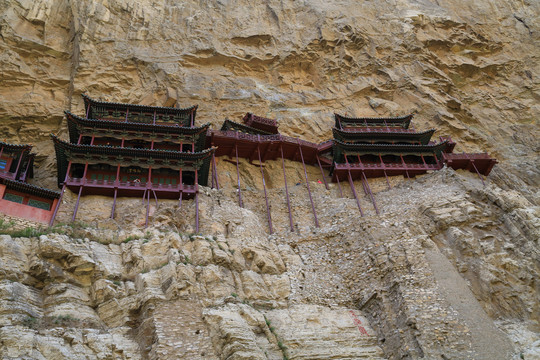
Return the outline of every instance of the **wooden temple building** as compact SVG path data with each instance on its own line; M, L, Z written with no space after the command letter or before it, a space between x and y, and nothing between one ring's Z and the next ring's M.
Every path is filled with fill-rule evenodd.
M23 218L37 222L48 224L52 218L54 210L61 193L27 183L33 176L33 167L35 155L32 152L32 145L9 144L10 143L0 142L0 213L19 218Z
M209 125L194 126L197 106L182 109L167 107L156 107L99 101L83 95L86 115L82 117L66 112L69 135L69 142L52 135L57 159L58 183L63 189L67 188L78 195L72 219L75 220L81 195L103 195L113 197L111 212L111 218L115 217L116 197L141 197L146 205L146 226L148 222L150 202L159 199L178 199L180 207L183 199L195 198L196 208L196 231L199 227L198 208L198 199L199 185L206 186L210 167L214 154L215 148L206 148L206 137Z
M294 231L294 226L285 165L285 159L303 163L304 179L292 179L296 184L305 183L316 227L320 226L306 168L307 165L318 166L326 189L330 181L338 184L339 192L343 197L342 182L348 182L362 217L364 213L354 186L354 180L360 181L365 194L372 203L377 215L379 211L368 181L369 178L384 177L390 189L389 176L412 177L447 166L476 172L483 182L497 161L486 154L453 154L455 143L448 137L433 141L434 129L417 132L411 124L413 115L374 118L364 117L357 118L334 114L333 139L318 144L280 134L277 120L246 113L241 123L226 119L219 130L211 130L208 124L195 126L197 106L182 108L149 106L99 101L83 95L85 109L83 117L65 111L70 140L63 140L55 135L51 135L56 151L59 193L27 184L27 178L32 177L34 156L29 145L0 144L0 211L52 224L58 211L62 194L68 189L77 195L72 220L76 218L81 197L87 195L102 195L113 197L110 217L114 219L117 197L141 197L146 209L145 227L149 220L150 203L159 199L176 199L181 207L183 199L194 199L196 212L194 228L199 229L198 201L199 186L208 186L211 168L211 186L219 189L219 176L215 157L228 156L236 165L238 205L244 208L239 167L239 157L260 168L266 206L269 231L273 232L270 200L262 164L270 159L280 161L282 165L290 228ZM36 210L48 212L36 216Z

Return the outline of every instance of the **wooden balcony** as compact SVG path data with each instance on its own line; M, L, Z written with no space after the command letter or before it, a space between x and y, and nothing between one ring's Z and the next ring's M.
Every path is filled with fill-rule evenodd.
M181 191L184 199L193 197L198 191L198 185L178 184L157 184L146 182L127 181L105 180L94 180L69 177L66 182L66 186L71 190L76 193L78 192L80 187L83 186L83 195L99 195L110 196L117 190L117 196L132 197L142 196L148 190L155 192L157 198L178 199Z
M349 170L353 179L362 179L362 172L369 178L381 177L388 176L397 176L399 175L413 177L417 175L423 174L431 170L438 170L442 168L442 164L433 164L405 163L399 162L401 163L359 163L339 164L335 164L332 176L333 182L337 181L337 177L338 175L341 182L347 180Z

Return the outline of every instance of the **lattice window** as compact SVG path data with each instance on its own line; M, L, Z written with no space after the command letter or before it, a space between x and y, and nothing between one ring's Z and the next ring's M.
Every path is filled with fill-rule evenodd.
M45 210L50 210L50 204L46 202L33 199L31 199L28 201L28 205L33 207Z
M5 193L4 198L6 200L22 204L24 199L24 198L25 197L10 193Z

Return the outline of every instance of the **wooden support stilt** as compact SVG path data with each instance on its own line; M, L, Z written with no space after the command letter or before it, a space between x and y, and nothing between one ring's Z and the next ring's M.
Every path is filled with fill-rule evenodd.
M483 178L479 172L474 162L475 161L471 159L471 163L473 166L484 187L485 187L485 183Z
M285 189L287 202L289 217L291 231L294 231L294 227L293 222L291 209L290 204L290 200L288 190L287 180L286 176L283 151L282 146L280 143L280 148L282 164L284 179Z
M58 211L66 188L66 184L70 174L71 165L72 165L71 161L69 161L63 185L62 186L62 190L58 201L56 206L52 217L49 223L49 226L52 226L56 217Z
M114 191L113 206L112 204L111 217L109 218L114 219L115 207L116 205L117 191L119 189L115 188Z
M406 164L402 155L400 153L400 157L402 161L403 167L404 167L407 178L408 179L410 180L410 178L407 168Z
M126 109L125 123L126 122L128 122L129 108L128 106Z
M352 178L350 171L350 169L348 169L348 178L349 182L353 195L355 199L361 215L363 218L363 212L361 208L360 202L357 196Z
M379 214L379 211L375 201L374 196L369 186L369 184L366 176L364 172L362 172L363 179L361 180L364 181L365 181L367 189L368 189L369 193L371 199L375 210L377 215Z
M196 224L195 225L196 229L196 233L199 233L199 209L198 194L198 190L195 194L195 212L196 212L195 216L195 220Z
M198 234L199 230L199 204L198 200L199 188L198 171L199 170L195 169L195 197L196 217L196 231Z
M215 177L215 181L216 187L219 191L219 183L218 178L217 165L215 157L215 152L212 157L213 165L213 172Z
M79 204L82 191L83 187L82 184L79 188L78 196L77 199L74 211L72 218L72 222L74 222L76 217L76 215L78 211Z
M49 227L51 227L53 224L60 206L66 187L66 185L64 181L60 195L51 219L49 223Z
M336 179L337 181L340 194L340 197L344 197L343 196L342 188L340 183L339 176L336 171Z
M305 175L306 183L310 201L314 217L316 227L319 227L317 216L314 205L310 189L309 181L305 164L302 150L299 139L297 139L298 147L299 145L299 150L301 157L302 162Z
M271 213L267 195L266 187L263 168L262 167L262 163L260 151L259 142L257 144L257 151L259 160L259 164L262 178L263 188L265 197L265 201L267 210L267 215L269 227L270 234L274 233L273 232L272 222L271 217ZM260 136L258 135L259 140L260 140Z
M237 190L239 202L239 206L243 208L243 204L241 195L240 180L239 169L238 150L237 144L235 141L235 150L236 160L237 180ZM238 137L238 134L235 135Z
M318 154L317 153L316 157L321 173L323 180L326 189L329 190L329 188L324 172L322 167L320 161Z
M157 209L159 205L158 206L158 201L156 192L152 189L152 192L154 196L156 204L156 209Z
M386 171L385 165L382 158L381 154L379 154L380 162L381 160L381 165L383 169L383 173L384 173L387 184L389 189L391 189L391 185L388 178Z
M148 226L149 215L150 205L150 197L151 197L150 193L150 189L148 189L147 194L146 214L145 223L145 228L149 227Z
M366 187L363 181L362 182L363 189L365 194L368 195L368 192ZM361 160L360 155L357 155L358 160L361 167L362 168L363 168L363 164Z
M181 189L179 197L179 208L183 207L182 206L183 191Z

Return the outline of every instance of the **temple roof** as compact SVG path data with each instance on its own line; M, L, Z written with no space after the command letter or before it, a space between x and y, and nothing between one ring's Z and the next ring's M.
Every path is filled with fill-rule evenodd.
M60 197L60 192L55 191L34 185L19 181L0 178L0 183L4 184L7 188L24 193L44 198L51 199L56 199Z
M85 94L82 94L85 106L85 109L87 109L89 104L106 108L107 109L113 109L124 110L128 109L137 111L142 112L153 112L155 111L160 114L189 114L193 113L193 121L194 121L198 105L190 106L192 107L180 108L168 107L152 106L133 104L113 102L103 101L94 99ZM91 110L87 117L93 117Z
M371 131L367 132L361 131L357 132L351 131L344 131L337 128L333 128L332 131L335 139L343 142L352 141L356 143L362 142L369 143L372 141L383 141L388 142L397 141L402 141L419 142L424 145L428 144L435 130L433 129L421 132L407 132L377 131Z
M261 117L248 112L243 118L243 122L248 126L254 128L267 132L271 134L279 134L277 120L268 118Z
M346 126L348 124L356 126L365 126L366 123L372 126L385 126L385 124L392 126L400 126L406 129L408 128L412 119L414 115L412 114L407 115L398 117L357 117L359 118L352 117L348 117L334 113L335 117L335 127L340 128Z
M223 124L221 128L222 131L233 130L251 134L268 135L272 135L275 133L273 133L259 129L243 124L237 123L228 119L226 119Z
M125 136L121 133L127 133L132 132L140 138L145 139L152 135L161 134L171 134L179 136L186 135L201 135L196 141L196 147L202 149L205 144L205 139L207 131L210 125L209 123L196 127L186 127L174 125L155 125L143 123L109 121L105 120L87 119L80 117L66 110L65 113L68 123L69 134L71 143L77 143L82 128L114 130L109 136Z
M182 168L186 165L191 166L204 166L207 173L209 162L216 148L211 148L198 152L184 152L169 150L158 150L131 148L125 148L113 146L89 145L82 145L74 144L61 140L56 135L50 134L55 146L57 162L59 186L64 181L67 169L68 162L72 159L80 160L80 162L111 163L117 164L121 162L125 166L129 166L175 167Z
M14 151L29 151L31 150L33 146L29 144L16 144L8 143L0 141L0 146L4 148L4 150L9 149L7 150Z
M333 145L333 161L339 163L344 162L343 157L344 154L361 155L367 154L376 155L414 155L418 156L423 155L431 155L435 154L439 159L447 145L447 141L436 144L421 145L401 144L367 144L363 143L357 144L348 144L335 139Z

